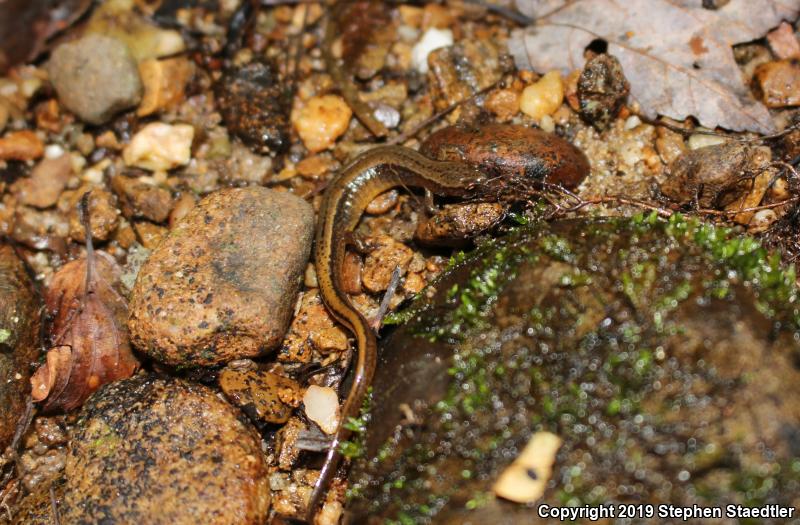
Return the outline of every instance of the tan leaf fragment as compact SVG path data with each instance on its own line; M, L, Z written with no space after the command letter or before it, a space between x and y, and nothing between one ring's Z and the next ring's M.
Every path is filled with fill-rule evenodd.
M733 0L717 10L703 9L701 0L629 0L622 2L611 0L517 0L517 9L537 21L527 28L515 30L508 45L518 67L542 72L557 69L566 73L583 65L585 48L595 40L602 39L608 43L608 52L618 58L631 85L631 99L638 103L643 113L652 119L660 114L680 120L693 115L704 126L768 133L774 131L774 125L767 109L751 96L734 58L732 45L761 37L783 20L794 20L800 12L800 0Z
M51 320L48 327L50 346L45 364L38 369L31 378L34 401L43 401L44 410L69 410L79 407L98 387L115 380L130 377L140 365L131 350L127 328L127 301L119 291L122 270L113 258L105 252L95 252L87 236L87 257L66 263L54 276L45 296L46 316ZM85 196L82 203L89 201Z

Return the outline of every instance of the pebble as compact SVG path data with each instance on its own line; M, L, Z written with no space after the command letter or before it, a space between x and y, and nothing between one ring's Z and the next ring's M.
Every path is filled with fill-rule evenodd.
M70 155L62 155L56 158L46 158L39 162L32 171L30 177L19 179L15 185L17 198L21 204L42 208L47 208L55 204L66 185L72 173L72 163Z
M164 171L188 164L191 158L191 147L195 129L189 124L176 124L172 125L160 122L155 122L147 125L134 135L130 142L123 150L123 160L127 166L133 166L153 171Z
M508 122L520 111L520 93L512 89L499 89L491 92L487 97L485 104L485 108L497 116L497 122Z
M127 218L136 217L142 217L157 223L165 221L169 215L172 207L172 197L170 192L164 188L123 175L115 175L111 181L111 186L120 201L122 211Z
M689 150L695 150L711 146L714 146L724 144L727 140L724 136L702 133L696 133L689 136L687 143Z
M4 450L10 444L17 426L17 422L24 409L30 392L29 373L31 363L35 361L39 353L37 321L39 301L23 264L10 245L2 244L0 248L0 289L2 293L0 304L0 450Z
M761 65L755 70L754 79L762 101L768 108L779 108L800 105L800 66L796 61L788 60L781 60L766 63Z
M778 217L775 211L771 209L765 209L757 211L753 216L748 225L748 233L761 233L767 230L778 218Z
M399 192L395 189L393 189L382 193L373 199L365 208L365 212L371 215L381 215L388 212L390 210L397 204L399 197Z
M195 206L197 199L192 192L185 192L175 202L173 207L169 215L169 228L173 229L189 212Z
M154 17L145 16L145 12L140 14L139 5L129 0L113 0L98 4L86 24L86 31L116 38L125 43L137 63L150 58L159 58L178 55L187 49L180 32L175 29L163 29L157 25ZM152 7L156 8L156 3L151 6L141 9L146 12Z
M299 307L280 350L279 360L286 362L310 363L314 350L324 354L345 351L348 347L347 334L336 324L323 304L317 292L313 291L304 293Z
M116 229L119 223L119 211L116 206L116 199L113 194L103 187L85 184L73 192L65 192L62 196L62 201L59 207L66 210L69 222L69 237L81 243L86 243L85 231L78 208L79 203L82 197L86 192L90 192L89 203L89 212L91 220L91 233L94 241L107 241Z
M167 232L166 228L148 221L136 221L133 226L136 236L144 248L148 250L153 250L160 244Z
M505 217L507 207L499 203L487 202L485 203L470 203L446 206L438 213L428 220L419 222L415 235L415 239L423 244L431 246L443 245L462 246L478 234L498 224Z
M337 95L314 96L306 102L304 106L292 112L292 124L309 152L314 153L320 152L332 147L338 137L342 135L347 129L352 115L352 111L343 98Z
M439 4L429 3L424 6L421 22L421 26L423 30L427 30L431 28L441 29L445 29L449 27L453 24L454 18L451 8Z
M41 158L44 154L44 145L37 135L33 131L27 130L9 132L0 139L0 160L12 160L27 161Z
M427 74L429 69L428 60L428 55L435 50L453 45L454 41L453 34L450 29L438 29L431 26L423 35L416 45L412 48L411 55L412 66L421 74Z
M135 347L159 361L170 365L213 366L237 359L258 356L278 345L286 332L311 246L314 218L312 209L305 201L290 194L257 187L219 190L198 202L155 249L140 271L132 293L129 326Z
M414 252L407 246L386 235L375 238L373 244L377 247L366 257L362 274L362 281L365 288L372 292L382 292L388 288L394 270L399 267L402 275L406 273Z
M66 247L64 238L69 235L69 222L65 215L55 210L38 210L34 208L20 205L16 207L13 219L13 229L10 235L15 241L36 250L49 250L59 253L65 253Z
M136 106L141 98L142 86L136 63L127 46L116 38L94 34L90 34L77 40L59 45L54 51L47 66L50 79L62 104L85 122L98 125L109 121L117 112Z
M362 293L362 283L361 278L363 265L361 256L351 251L346 251L344 256L341 275L340 277L342 290L349 294L356 295Z
M624 75L622 68L619 62L614 56L606 54L599 54L588 60L578 80L577 89L577 94L579 101L579 112L581 116L599 130L604 130L615 119L626 100L630 90L630 86Z
M569 189L577 187L590 171L589 163L583 152L566 140L538 129L513 124L486 124L478 126L449 126L432 133L422 144L420 151L429 157L441 160L469 162L478 165L485 174L511 180L515 177L540 180L561 185Z
M223 525L227 524L260 525L266 521L270 498L266 465L257 431L241 418L241 414L209 388L181 380L142 374L107 385L93 395L83 408L74 429L65 471L67 481L60 511L62 523L111 523L196 524L200 515L204 524Z
M275 447L277 451L277 457L278 467L282 470L291 470L292 466L299 456L300 450L296 445L302 433L307 431L307 425L297 417L293 417L275 434Z
M322 154L324 155L315 155L308 157L297 163L296 168L297 172L300 176L312 179L318 179L322 178L326 175L333 172L338 165L334 159L329 156Z
M704 208L715 208L727 206L755 191L761 192L755 199L756 203L760 201L768 185L769 175L764 173L771 163L771 152L768 147L739 142L730 142L686 152L669 165L664 180L660 185L661 193L671 200L682 205L695 203ZM755 185L752 176L758 174L768 177L762 183ZM749 177L743 177L742 174L753 174Z
M224 158L214 161L211 166L212 171L216 172L224 185L240 186L249 185L263 185L268 182L272 173L273 161L270 156L255 153L242 143L235 142L230 144L230 148Z
M229 131L258 153L284 152L290 143L290 132L288 118L288 105L285 99L284 86L280 81L276 65L265 59L256 59L244 65L234 66L225 70L222 76L215 85L215 96L224 121Z
M460 105L447 116L451 122L461 121L466 122L477 121L482 111L476 100L466 101L480 90L489 87L500 79L502 70L499 51L491 41L463 40L457 44L437 49L428 56L429 73L428 82L431 89L435 108L441 111L455 104Z
M561 106L564 96L564 85L560 73L554 70L549 72L542 77L535 83L525 87L521 94L520 107L521 111L530 117L537 121L547 115L551 115Z
M685 152L687 148L681 135L662 126L658 126L656 131L658 137L655 143L656 149L661 159L665 164L669 164L673 162L681 155Z
M421 25L423 16L423 9L419 7L405 4L401 4L398 9L402 23L407 26L414 28L417 28Z
M323 387L315 385L310 385L303 397L303 402L305 409L306 416L312 421L318 425L322 431L329 435L334 433L338 427L339 419L339 404L337 392L329 387Z
M184 88L194 74L194 64L185 57L178 57L164 60L151 59L143 60L138 66L143 86L143 96L136 113L139 117L150 115L168 109L176 107L184 98Z
M240 408L252 419L256 421L279 424L285 423L291 415L293 407L282 400L287 398L287 391L300 392L300 386L296 381L272 372L255 370L240 370L230 367L226 367L219 376L219 384L221 389L232 403Z

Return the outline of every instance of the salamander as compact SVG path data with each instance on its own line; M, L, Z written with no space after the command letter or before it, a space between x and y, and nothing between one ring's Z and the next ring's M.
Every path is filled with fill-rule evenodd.
M396 186L408 186L421 187L437 195L467 196L482 186L486 178L474 165L462 162L432 160L411 149L398 146L379 146L365 152L344 168L327 189L321 207L315 247L315 264L320 293L325 304L334 317L354 334L357 346L354 380L343 406L340 421L345 422L351 417L357 417L374 373L377 359L377 339L368 322L353 306L342 289L341 277L344 261L346 239L351 235L366 207L376 196ZM310 501L308 515L310 521L341 460L340 444L349 438L350 432L340 422Z
M330 183L323 198L317 227L315 245L315 264L320 293L327 308L355 337L357 348L353 382L343 406L339 425L310 500L307 517L311 521L341 461L340 444L349 438L351 433L342 423L353 417L357 418L374 373L377 360L377 339L368 322L353 306L343 290L342 275L346 245L368 204L378 195L395 187L420 187L435 195L489 199L496 194L497 185L512 176L532 185L544 182L575 188L589 171L588 161L579 149L557 136L515 125L490 125L479 128L446 127L431 135L422 147L426 154L439 159L435 160L409 148L398 146L378 146L366 151L344 167Z

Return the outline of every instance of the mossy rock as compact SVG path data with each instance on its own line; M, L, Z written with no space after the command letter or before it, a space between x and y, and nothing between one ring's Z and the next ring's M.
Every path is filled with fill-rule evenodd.
M349 511L355 522L408 523L539 523L536 506L590 505L619 502L709 506L778 504L798 506L800 482L800 341L798 297L793 268L782 268L778 255L770 255L753 239L678 216L664 222L651 215L631 219L573 220L525 227L454 260L452 267L407 310L394 319L406 321L383 343L366 434L348 452L361 452L352 469ZM535 432L552 432L563 439L544 496L534 504L522 505L495 498L490 487ZM404 403L414 411L412 424L399 408Z

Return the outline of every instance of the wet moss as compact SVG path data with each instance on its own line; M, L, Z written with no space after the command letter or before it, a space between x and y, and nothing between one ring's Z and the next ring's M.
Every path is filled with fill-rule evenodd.
M651 214L632 218L529 226L458 259L449 271L411 307L410 321L391 337L384 352L403 352L407 360L422 359L432 367L431 355L449 356L438 378L406 395L376 393L376 404L418 403L424 422L417 428L407 428L386 440L394 427L380 409L368 434L366 461L357 466L354 479L364 498L353 503L355 511L426 522L433 512L442 523L464 512L494 512L498 507L502 516L526 511L491 498L484 509L475 502L534 431L557 433L564 441L545 501L555 504L590 504L645 496L653 502L709 504L696 482L727 474L715 501L741 501L739 485L731 479L731 457L720 459L707 451L736 449L735 462L742 472L756 465L792 462L786 436L772 435L761 448L753 446L752 428L744 426L745 403L768 399L763 379L779 363L786 364L779 391L793 392L799 323L794 267L786 267L751 238L676 215L666 222ZM773 485L765 493L765 502L791 501ZM790 409L771 416L788 419L781 424L800 427ZM733 413L724 423L714 415L721 407ZM721 432L722 425L737 425L738 434ZM384 382L399 372L386 369ZM438 506L429 505L429 495L436 495ZM382 434L371 429L389 426Z

